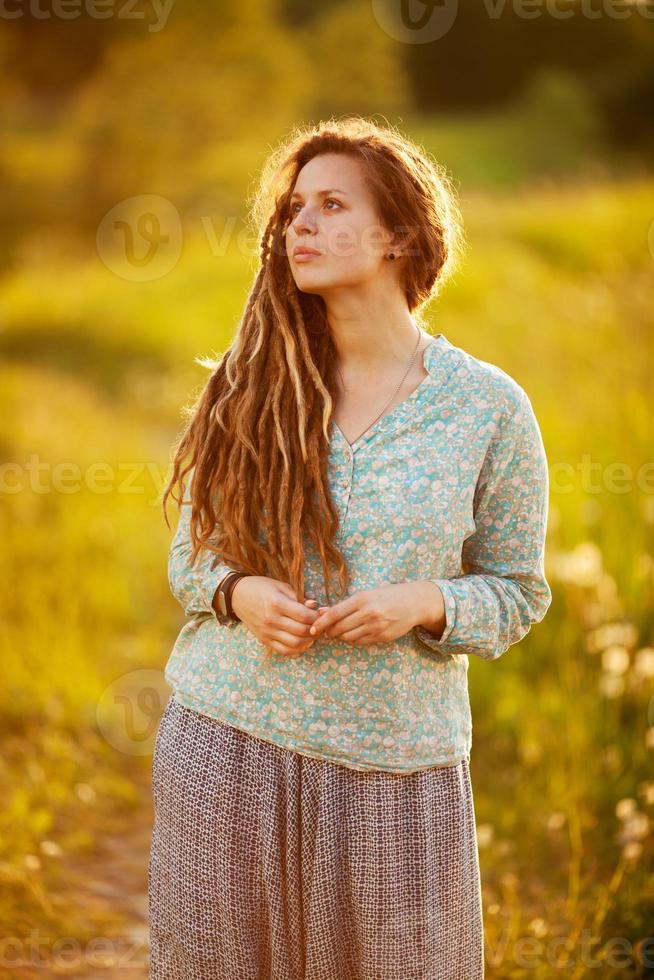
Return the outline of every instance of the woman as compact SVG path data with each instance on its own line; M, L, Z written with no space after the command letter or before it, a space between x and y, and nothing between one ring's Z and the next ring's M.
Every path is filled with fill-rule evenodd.
M483 923L473 798L469 768L472 727L467 687L468 657L495 660L544 616L552 598L542 565L548 501L547 463L528 395L507 373L424 329L417 313L451 271L462 237L455 199L441 168L400 133L355 117L295 132L267 162L254 212L262 232L261 265L234 343L215 367L176 451L170 487L190 474L169 559L170 587L188 615L164 672L173 690L158 730L153 763L154 827L149 872L152 977L297 980L477 980L484 975ZM330 563L339 575L334 594Z

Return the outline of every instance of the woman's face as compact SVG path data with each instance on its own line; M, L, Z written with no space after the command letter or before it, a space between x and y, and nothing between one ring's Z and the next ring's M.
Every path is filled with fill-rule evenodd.
M361 166L357 160L344 154L326 153L312 158L298 174L290 204L290 221L286 234L286 252L297 288L305 292L326 295L331 290L362 284L378 275L384 263L392 236L380 223L372 196L363 179ZM301 246L315 251L309 254L297 254L295 250Z

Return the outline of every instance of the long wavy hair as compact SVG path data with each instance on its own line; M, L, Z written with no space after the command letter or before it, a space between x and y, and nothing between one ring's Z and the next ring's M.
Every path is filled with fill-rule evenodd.
M456 264L463 241L462 223L451 181L442 165L392 126L381 126L357 115L297 128L267 157L249 212L260 241L260 265L232 344L220 359L202 362L213 370L194 406L184 409L188 422L173 452L172 475L163 493L163 509L175 483L184 495L184 476L192 470L190 502L172 493L177 503L191 504L192 565L201 550L213 551L221 563L250 574L269 576L290 583L300 602L304 601L305 548L314 548L322 564L326 595L331 605L330 564L336 568L342 598L350 581L345 559L333 541L340 521L328 488L329 427L335 399L337 356L322 296L300 292L293 278L285 247L286 228L292 219L290 199L298 173L309 160L322 153L344 153L360 161L381 221L391 233L401 229L401 246L406 253L400 267L408 311L416 311L433 297Z

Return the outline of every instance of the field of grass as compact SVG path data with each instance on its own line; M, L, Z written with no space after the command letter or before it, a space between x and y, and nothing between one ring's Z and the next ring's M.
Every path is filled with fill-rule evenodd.
M428 312L433 331L511 373L528 392L540 423L550 464L551 496L547 568L555 599L544 622L496 663L471 662L470 681L474 727L472 762L483 887L489 978L636 977L652 975L654 906L652 823L654 814L654 483L651 382L654 305L654 179L542 182L517 189L470 192L461 199L469 247L460 271ZM0 698L6 804L0 816L0 914L5 925L4 968L10 970L31 931L38 930L47 957L58 937L74 937L77 943L128 932L119 902L77 901L68 875L94 857L98 838L121 825L125 848L146 862L142 831L149 817L148 776L154 732L166 693L161 675L183 614L169 593L165 565L170 536L159 504L173 442L181 426L181 408L201 386L207 371L195 361L227 346L247 295L255 262L232 234L224 254L217 254L201 222L184 227L183 253L173 271L152 282L132 282L92 256L32 254L0 283L0 443L5 461L0 523L4 547L0 640L4 677ZM51 974L82 975L89 963L73 958Z

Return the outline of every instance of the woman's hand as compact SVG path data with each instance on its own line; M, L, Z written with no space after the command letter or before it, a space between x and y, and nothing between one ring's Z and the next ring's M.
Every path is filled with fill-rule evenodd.
M373 589L360 591L329 607L318 607L319 617L309 631L314 638L322 634L331 637L338 637L353 645L364 646L391 641L407 633L418 624L436 622L444 612L442 593L435 584L426 580L421 580L381 586Z
M289 584L267 576L247 576L238 580L231 594L232 608L248 628L266 647L285 655L296 656L311 648L315 638L308 636L309 627L317 619L316 600L308 598L304 604L298 601L295 592Z

